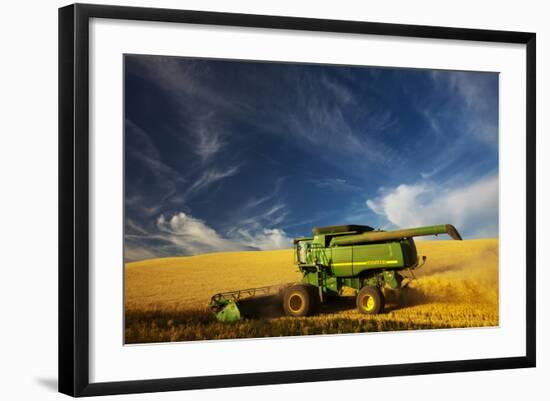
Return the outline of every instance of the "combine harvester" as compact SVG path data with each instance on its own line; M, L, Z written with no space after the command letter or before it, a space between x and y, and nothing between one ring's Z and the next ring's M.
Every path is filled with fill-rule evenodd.
M383 289L399 290L405 288L414 277L413 270L423 265L427 257L422 255L420 263L413 237L446 234L457 241L463 239L452 224L440 225L390 231L375 230L366 225L345 225L313 228L313 237L303 237L294 239L294 260L303 276L300 283L296 283L247 289L215 294L211 299L209 306L219 320L225 322L240 320L242 314L238 307L245 302L277 297L281 297L284 314L294 317L300 317L312 314L320 304L328 302L331 298L344 296L344 289L353 289L356 294L356 305L361 314L380 314L384 309L385 300ZM404 275L405 270L410 274Z

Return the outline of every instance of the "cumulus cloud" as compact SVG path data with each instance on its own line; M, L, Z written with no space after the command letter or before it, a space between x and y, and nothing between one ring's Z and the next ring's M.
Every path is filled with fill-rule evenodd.
M184 252L188 254L194 254L204 252L237 250L239 248L230 241L222 237L212 228L207 225L201 220L193 217L185 213L181 212L174 214L168 221L164 215L160 215L157 220L157 227L159 231L165 234L165 239L180 248Z
M385 217L389 223L398 227L409 227L447 223L453 224L467 237L498 236L498 198L499 188L497 175L490 175L479 179L472 183L458 187L437 185L430 182L423 182L411 185L402 184L394 188L381 190L381 196L366 201L367 206L377 214Z
M251 227L241 227L223 235L218 232L204 221L186 213L178 212L169 217L162 214L157 218L154 232L147 232L142 228L136 231L135 227L126 235L125 256L127 260L138 260L147 258L180 255L192 255L213 252L248 250L262 250L283 249L291 247L292 241L282 229L261 227L255 225Z

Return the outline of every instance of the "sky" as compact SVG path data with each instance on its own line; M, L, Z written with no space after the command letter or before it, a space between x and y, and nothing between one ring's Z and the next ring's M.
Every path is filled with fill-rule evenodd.
M465 239L498 237L498 73L385 68L125 55L125 260L133 260L226 251L290 248L294 237L310 235L312 227L343 224L363 224L386 230L448 223L455 225Z

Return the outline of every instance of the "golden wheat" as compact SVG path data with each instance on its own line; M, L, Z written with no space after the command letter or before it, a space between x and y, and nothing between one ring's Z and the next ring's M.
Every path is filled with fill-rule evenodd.
M206 254L189 257L167 258L128 263L125 272L126 338L129 343L291 335L340 333L372 331L489 326L498 325L498 241L494 239L459 241L417 241L418 254L427 256L426 264L415 272L416 278L398 300L393 292L386 291L387 303L386 313L375 316L363 316L354 309L353 297L345 297L332 304L324 305L317 315L298 319L276 316L247 319L230 325L217 322L206 308L209 299L214 293L244 288L300 281L300 274L293 262L292 250L221 253Z

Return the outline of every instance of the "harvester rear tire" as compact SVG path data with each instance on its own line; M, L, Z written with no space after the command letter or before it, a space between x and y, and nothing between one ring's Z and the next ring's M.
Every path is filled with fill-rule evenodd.
M356 300L356 304L357 308L361 313L366 314L377 314L383 312L384 308L385 301L384 296L382 292L379 287L370 286L366 286L361 289L358 294Z
M299 284L300 285L294 285L286 289L283 296L283 308L286 315L293 317L301 317L309 315L312 311L315 305L315 301L313 297L311 286Z

